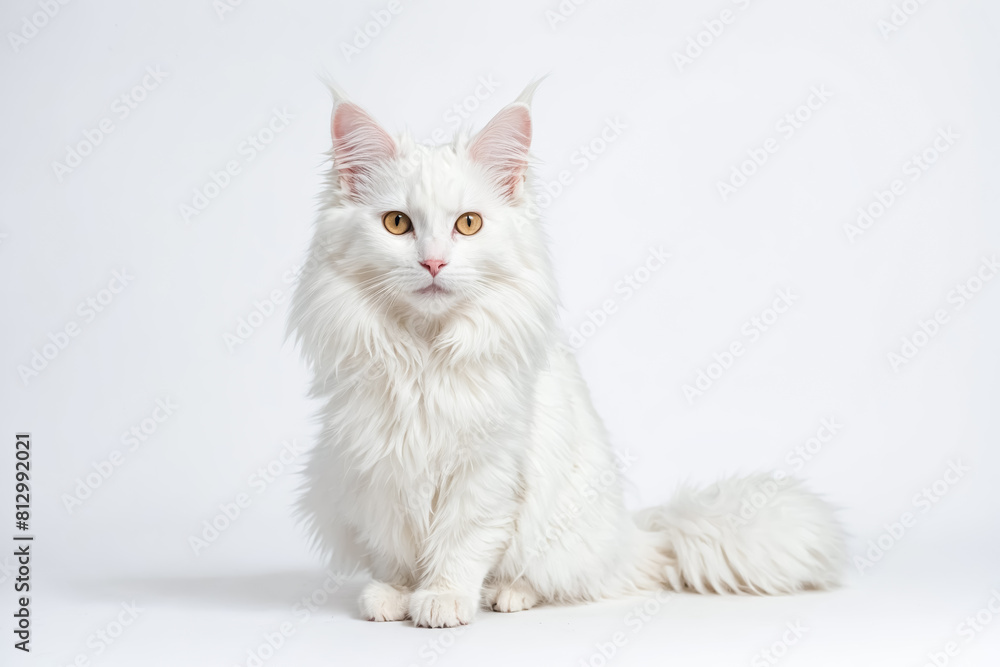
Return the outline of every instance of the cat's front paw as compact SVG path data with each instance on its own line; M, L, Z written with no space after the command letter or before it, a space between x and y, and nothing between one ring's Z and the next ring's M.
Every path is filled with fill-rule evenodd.
M521 582L499 586L489 592L487 596L487 602L494 611L501 612L515 612L530 609L538 603L538 596L531 587Z
M410 591L379 581L371 581L364 589L359 600L362 616L366 619L372 621L397 621L407 619L410 600Z
M411 596L409 608L410 616L416 626L433 628L454 627L470 623L475 614L478 604L477 597L446 591L425 590L416 590Z

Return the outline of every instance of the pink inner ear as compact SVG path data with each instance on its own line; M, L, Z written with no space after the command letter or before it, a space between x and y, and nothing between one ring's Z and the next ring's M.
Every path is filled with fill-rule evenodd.
M396 154L396 145L390 135L382 129L374 119L362 109L353 103L345 102L336 106L331 122L331 129L336 167L348 189L355 190L358 178L367 172L378 162L392 159Z
M508 196L514 195L527 166L527 157L531 139L531 120L528 107L523 104L515 103L501 110L474 139L470 147L470 155L473 160L497 172L500 179L500 184Z

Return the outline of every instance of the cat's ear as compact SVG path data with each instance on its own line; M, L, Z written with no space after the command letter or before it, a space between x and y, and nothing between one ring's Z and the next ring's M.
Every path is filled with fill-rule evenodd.
M368 113L352 102L342 101L335 104L331 120L331 132L333 143L334 164L340 178L341 188L352 194L357 194L359 184L369 175L377 164L393 159L397 152L397 146L392 138Z
M532 133L532 124L530 114L530 99L536 83L523 93L518 100L502 109L471 141L469 150L472 160L485 166L496 175L498 185L507 197L516 198L520 192L528 164L528 154Z

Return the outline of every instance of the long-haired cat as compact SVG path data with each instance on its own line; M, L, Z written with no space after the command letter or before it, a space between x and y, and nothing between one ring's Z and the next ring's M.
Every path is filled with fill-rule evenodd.
M290 323L314 375L312 394L322 400L322 432L308 462L300 508L319 545L332 557L364 566L374 576L359 600L364 618L380 621L411 619L417 626L448 627L470 622L481 604L502 612L521 611L543 602L580 602L662 589L773 594L834 586L844 554L842 533L830 507L789 478L761 475L723 481L700 491L684 489L668 504L631 514L622 501L621 467L558 323L556 285L532 197L529 163L531 86L476 134L463 133L447 145L427 147L405 134L392 137L365 111L336 92L332 117L333 164L310 251L295 294Z

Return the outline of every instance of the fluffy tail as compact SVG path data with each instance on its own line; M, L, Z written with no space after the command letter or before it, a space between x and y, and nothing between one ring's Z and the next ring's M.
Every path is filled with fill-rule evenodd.
M698 592L777 594L836 586L845 560L844 533L834 516L833 508L792 478L760 474L721 481L701 490L683 487L669 504L644 510L634 516L640 529L655 534L658 568L668 586L676 590L693 589Z

